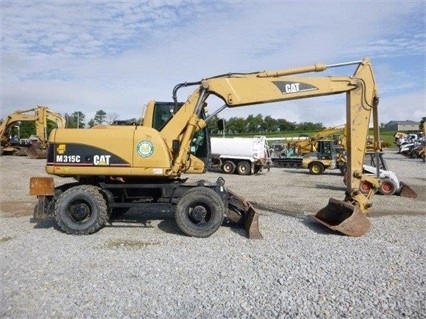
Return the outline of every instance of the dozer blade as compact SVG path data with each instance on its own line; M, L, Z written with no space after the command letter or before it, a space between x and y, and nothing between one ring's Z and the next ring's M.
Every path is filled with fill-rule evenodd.
M400 182L401 187L399 196L400 195L401 197L416 198L417 198L417 195L416 191L409 186L403 182Z
M371 224L369 220L359 207L346 202L330 198L328 205L312 216L315 220L333 230L352 237L361 237L369 231Z
M233 193L227 189L229 196L228 203L228 216L231 221L235 223L240 224L244 223L245 228L247 232L249 239L264 239L259 229L259 215L254 209L252 205L246 200L242 197Z

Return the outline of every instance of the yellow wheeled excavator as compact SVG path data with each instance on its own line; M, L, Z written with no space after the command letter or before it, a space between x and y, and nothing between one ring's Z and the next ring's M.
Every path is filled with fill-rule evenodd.
M55 123L58 128L65 128L66 121L64 116L51 110L45 106L37 106L31 109L15 111L4 118L0 126L0 136L1 140L0 155L6 154L17 155L28 155L32 158L46 158L47 154L47 145L48 139L47 124L49 120ZM14 141L10 140L11 132L16 126L20 127L17 124L24 121L34 122L36 130L33 140L24 142L18 140Z
M56 129L50 133L46 170L49 174L65 177L74 177L77 181L55 187L52 177L31 177L30 182L30 194L37 196L39 201L34 214L34 219L54 217L63 231L72 234L88 234L96 232L106 224L112 213L134 208L141 212L172 211L180 231L190 236L207 237L213 234L222 224L225 217L234 222L245 224L249 238L262 238L258 224L258 214L249 202L226 188L224 179L220 178L215 182L200 181L196 183L186 183L181 174L202 174L208 169L210 148L207 120L226 108L240 107L258 104L340 94L346 94L346 118L348 158L346 192L343 200L330 199L328 205L312 217L329 228L350 236L361 236L369 230L370 223L366 215L371 205L372 192L365 194L359 193L359 184L366 179L375 187L379 187L379 179L361 174L371 114L374 122L375 149L379 150L378 103L378 94L370 59L358 61L329 65L323 64L268 72L238 73L229 73L208 78L195 82L187 82L176 85L173 91L173 102L149 101L146 107L142 125L128 126L112 126L96 129ZM348 76L302 76L307 73L319 72L348 65L354 65L355 73ZM207 117L206 113L207 99L213 95L223 100L224 105ZM193 93L183 102L179 102L177 96L178 89L195 85Z

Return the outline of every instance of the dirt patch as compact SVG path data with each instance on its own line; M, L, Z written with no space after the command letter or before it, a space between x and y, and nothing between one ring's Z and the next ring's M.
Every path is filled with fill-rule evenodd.
M121 248L130 248L141 249L145 248L149 246L158 245L161 243L157 241L150 241L150 242L135 240L130 240L114 239L116 240L111 240L107 242L105 246L108 248L114 249Z
M32 216L34 211L34 208L36 204L35 202L21 201L3 201L5 202L0 202L0 212L2 213L3 217L10 217L8 218L27 216Z
M15 238L16 237L8 236L3 236L5 237L0 237L0 243L3 243L11 240Z

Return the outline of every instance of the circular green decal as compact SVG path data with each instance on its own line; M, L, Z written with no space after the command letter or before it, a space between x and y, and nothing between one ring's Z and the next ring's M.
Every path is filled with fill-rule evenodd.
M152 155L154 151L154 147L152 143L149 141L140 141L137 146L137 150L138 154L142 157L148 157Z

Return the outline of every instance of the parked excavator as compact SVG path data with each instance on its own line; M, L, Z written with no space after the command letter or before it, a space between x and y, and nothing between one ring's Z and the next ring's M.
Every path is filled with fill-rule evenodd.
M228 107L230 108L338 94L346 94L346 113L348 160L345 198L341 200L331 198L325 207L312 216L315 220L331 229L350 236L362 236L370 229L370 222L366 215L371 205L372 192L363 195L359 190L359 184L366 179L376 188L380 186L378 178L362 175L362 168L371 114L373 118L375 149L379 149L378 103L379 99L370 59L366 58L360 61L328 65L320 64L305 67L248 73L228 73L193 82L179 83L173 90L173 102L149 101L146 107L142 126L109 126L102 129L55 129L50 133L46 170L48 174L63 177L72 177L77 181L56 186L52 177L31 177L30 182L30 194L38 197L38 204L34 213L34 219L54 217L62 231L71 234L88 234L96 232L106 224L114 210L136 209L141 212L170 212L174 214L179 229L188 236L209 237L222 225L225 217L232 222L244 224L250 238L262 238L258 222L259 215L248 201L225 187L225 181L220 177L215 183L202 180L196 183L187 183L181 174L203 174L208 167L210 147L208 130L206 121ZM319 72L348 65L355 65L355 73L348 76L301 76L306 73ZM221 99L225 104L207 117L206 110L208 97L213 95ZM179 89L189 86L197 87L185 102L178 102L177 93Z
M7 116L0 125L0 134L1 140L0 155L16 155L25 156L27 155L32 158L47 158L47 146L48 138L47 125L48 121L52 121L56 124L57 128L65 128L65 117L58 113L54 112L45 106L38 106L25 110L19 110L12 113ZM28 140L24 141L18 137L15 139L11 136L14 129L19 128L18 124L23 121L31 121L35 123L36 134L31 136Z
M340 126L327 128L317 133L310 137L297 140L292 140L288 142L286 146L282 148L280 156L272 156L271 161L275 167L300 168L307 168L311 174L316 175L322 174L325 169L332 169L338 167L338 159L340 158L343 147L346 143L346 128L344 124ZM280 145L277 143L279 139L275 139L274 149L280 149ZM276 151L272 153L276 155Z

